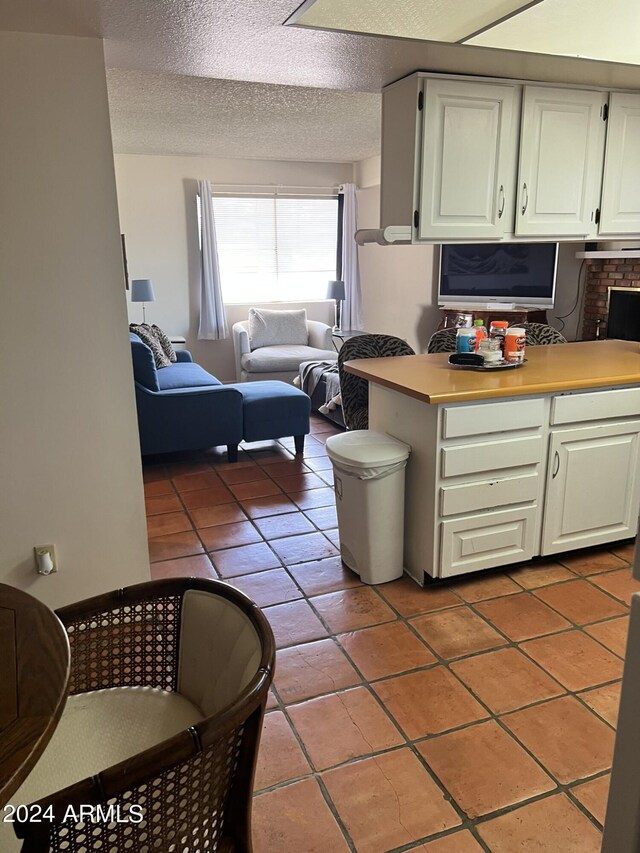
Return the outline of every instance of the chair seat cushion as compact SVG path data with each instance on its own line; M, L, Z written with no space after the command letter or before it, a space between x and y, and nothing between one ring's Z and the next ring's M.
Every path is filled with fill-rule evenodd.
M329 360L333 361L337 360L337 353L301 345L281 345L277 346L261 347L243 355L241 361L242 369L249 373L266 373L290 371L297 371L301 363L305 361Z
M192 362L180 362L157 370L157 379L160 390L167 390L191 387L218 386L222 384L220 381L210 374L197 364Z
M50 741L35 767L11 801L28 804L106 769L153 746L202 720L201 710L180 694L149 687L121 687L95 691L69 696L59 723Z

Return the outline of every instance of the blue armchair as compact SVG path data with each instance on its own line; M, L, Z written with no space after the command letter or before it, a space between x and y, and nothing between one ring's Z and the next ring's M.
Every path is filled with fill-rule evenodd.
M224 385L192 360L188 351L177 351L177 362L158 370L150 350L137 335L130 333L141 451L143 455L200 449L226 444L229 462L237 461L238 445L243 437L243 396L236 388Z

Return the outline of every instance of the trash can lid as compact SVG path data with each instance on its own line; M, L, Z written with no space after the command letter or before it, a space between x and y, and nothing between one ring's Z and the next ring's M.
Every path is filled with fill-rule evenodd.
M376 466L387 467L407 459L411 450L410 446L399 440L383 433L367 430L354 430L329 437L326 441L326 448L329 458L333 461L353 467L371 468Z

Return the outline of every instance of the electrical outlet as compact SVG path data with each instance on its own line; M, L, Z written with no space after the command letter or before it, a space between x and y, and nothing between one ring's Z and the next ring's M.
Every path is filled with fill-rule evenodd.
M47 545L35 546L34 550L37 572L42 575L48 575L58 570L56 554L54 544Z

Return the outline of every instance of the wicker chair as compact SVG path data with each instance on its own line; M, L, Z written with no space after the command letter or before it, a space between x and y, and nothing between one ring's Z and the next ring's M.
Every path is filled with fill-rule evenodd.
M243 593L218 581L184 578L140 584L62 608L56 612L67 631L71 650L70 694L62 719L41 759L13 800L52 808L53 820L16 824L16 834L25 840L22 851L104 851L108 853L155 851L220 851L251 852L250 806L254 771L264 710L274 668L275 646L272 631L259 609ZM80 804L92 804L102 819L69 819L69 806L78 814Z
M403 340L392 336L380 334L366 334L346 339L339 351L338 356L338 365L344 422L349 430L368 429L368 381L346 372L343 364L348 360L409 355L415 355L414 350Z

